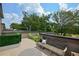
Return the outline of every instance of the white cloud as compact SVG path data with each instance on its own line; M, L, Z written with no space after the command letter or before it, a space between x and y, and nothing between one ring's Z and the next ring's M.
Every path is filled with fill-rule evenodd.
M25 11L29 13L36 13L40 15L41 14L45 13L41 5L39 4L41 3L27 3L25 4L19 4L21 7L22 11Z
M3 23L5 23L6 27L9 28L10 24L13 23L21 23L22 17L21 15L21 18L18 14L14 13L4 13L4 16Z
M73 8L69 8L68 10L67 8L67 11L71 10L71 11L75 10Z
M47 15L51 13L52 12L48 11L43 14L46 15Z
M8 19L9 17L11 20L12 16L8 13L4 13L4 18Z
M20 3L19 6L21 7L22 11L25 11L29 13L29 14L32 13L37 13L38 15L42 15L43 14L47 15L51 13L52 13L54 12L46 11L45 11L41 5L39 4L41 3Z
M64 3L59 3L59 6L60 10L69 11L74 11L75 9L79 9L79 6L76 7L78 8L71 8L73 7L68 8L68 4Z
M39 3L28 3L24 4L25 3L21 4L18 4L22 10L23 11L27 11L29 13L36 13L40 15L43 13L45 13L43 9ZM24 15L19 15L15 13L4 13L4 16L3 23L5 23L7 28L9 28L9 25L14 22L15 23L21 23L23 16Z
M67 10L68 9L68 5L65 3L59 3L59 6L60 10Z

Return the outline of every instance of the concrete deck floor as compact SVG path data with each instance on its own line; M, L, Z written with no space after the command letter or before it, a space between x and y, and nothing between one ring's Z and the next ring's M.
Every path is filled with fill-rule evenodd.
M18 44L11 45L2 47L0 47L0 56L48 56L40 50L36 48L36 43L30 39L26 38L25 38L21 40L23 41L22 42Z

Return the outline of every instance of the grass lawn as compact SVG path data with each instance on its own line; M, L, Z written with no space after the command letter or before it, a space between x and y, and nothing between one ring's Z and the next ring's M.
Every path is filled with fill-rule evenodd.
M79 38L79 34L72 34L72 38L73 37Z
M79 38L79 34L66 34L65 38L66 37L68 37Z

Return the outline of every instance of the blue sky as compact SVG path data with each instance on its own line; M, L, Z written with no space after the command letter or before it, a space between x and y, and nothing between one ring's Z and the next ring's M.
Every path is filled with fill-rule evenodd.
M59 9L59 5L56 3L51 3L53 4L49 3L45 4L46 3L40 5L44 8L45 11L51 11L49 12L56 11Z
M68 10L72 10L79 9L79 4L78 3L74 3L66 4L67 3L63 4L65 3L60 4L56 3L35 3L37 4L29 3L24 4L14 3L3 3L3 9L4 17L3 22L4 24L5 22L6 28L10 28L9 25L14 22L17 23L21 23L23 15L22 17L22 11L26 11L30 13L33 12L35 12L41 14L43 13L46 14L53 12L55 12L64 8L64 9Z

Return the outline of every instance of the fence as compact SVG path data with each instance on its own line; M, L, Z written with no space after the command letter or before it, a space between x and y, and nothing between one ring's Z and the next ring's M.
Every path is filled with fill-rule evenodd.
M73 38L60 36L51 34L43 33L39 34L43 37L42 38L47 40L47 44L49 44L58 48L63 49L66 47L67 47L72 51L79 53L79 38Z

